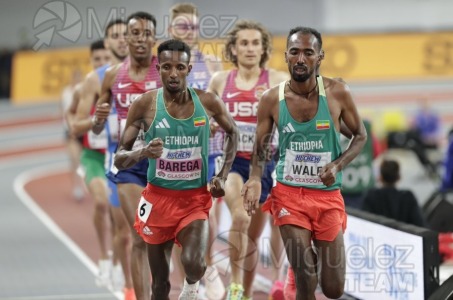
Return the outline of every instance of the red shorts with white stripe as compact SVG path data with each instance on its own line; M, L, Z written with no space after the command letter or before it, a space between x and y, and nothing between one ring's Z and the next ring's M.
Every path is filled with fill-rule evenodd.
M149 244L160 244L170 240L174 240L178 243L176 236L182 229L195 220L206 220L209 216L209 211L212 205L211 195L206 186L201 188L186 190L172 190L152 185L148 183L142 194L137 210L134 227L140 236Z
M274 216L274 224L278 226L290 224L295 225L312 231L312 238L317 240L332 241L336 238L340 230L345 231L346 227L347 215L345 211L344 200L339 190L328 191L308 188L287 186L278 182L276 186L272 189L270 196L263 206L263 211L268 211Z

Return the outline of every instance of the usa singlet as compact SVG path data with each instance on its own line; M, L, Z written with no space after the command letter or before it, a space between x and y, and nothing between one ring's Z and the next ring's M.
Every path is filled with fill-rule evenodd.
M278 131L280 132L279 139L279 160L276 169L277 181L286 185L324 190L333 190L341 188L342 178L342 172L337 173L335 183L328 187L323 184L319 176L320 169L327 164L336 159L341 155L341 149L339 140L340 134L335 128L329 109L328 105L322 77L318 75L317 79L319 88L319 101L317 113L313 119L307 122L299 122L293 119L288 110L284 96L284 89L286 82L282 82L279 87L279 110Z
M131 79L129 75L130 64L130 60L126 59L118 71L115 81L111 89L113 101L118 115L118 130L119 128L118 140L121 140L121 135L125 128L127 118L127 114L130 106L135 99L147 91L158 88L162 86L159 75L155 67L157 63L157 57L152 56L149 68L144 80L138 82ZM134 144L132 150L144 147L145 145L143 129L140 131ZM127 170L146 175L146 170L141 170L144 168L140 163ZM113 167L111 171L115 174L119 171Z
M257 111L258 103L264 91L269 88L269 74L268 70L262 69L258 80L255 86L249 90L243 90L236 88L235 79L237 75L237 70L230 71L223 93L222 98L225 103L228 110L236 122L239 132L239 138L237 152L236 156L250 160L253 148L255 137L257 118Z
M145 135L146 142L148 143L155 138L161 138L163 141L163 153L159 159L149 159L148 178L148 182L153 185L175 190L184 190L198 188L207 185L208 155L208 141L210 133L209 118L196 93L192 88L188 88L194 104L194 111L192 117L185 119L174 119L167 111L163 96L163 89L158 89L156 104L156 114L154 119Z

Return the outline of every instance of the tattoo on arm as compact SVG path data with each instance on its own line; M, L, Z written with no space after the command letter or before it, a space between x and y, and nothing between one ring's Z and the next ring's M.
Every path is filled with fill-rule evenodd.
M267 159L267 151L264 149L259 149L257 155L258 153L258 161L261 163L266 161Z

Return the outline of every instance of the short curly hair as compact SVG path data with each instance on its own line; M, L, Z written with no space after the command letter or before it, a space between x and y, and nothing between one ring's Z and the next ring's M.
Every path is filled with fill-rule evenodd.
M384 183L391 184L396 184L396 183L400 178L400 167L398 162L394 160L389 159L385 159L381 162L380 167L380 172L381 178Z
M237 58L232 52L232 47L236 44L237 38L237 33L242 30L250 29L259 31L262 37L263 53L260 62L260 67L263 68L269 59L272 49L272 37L270 33L264 26L257 22L249 20L240 20L236 22L234 27L227 33L225 47L225 52L226 58L230 61L237 67L238 65Z

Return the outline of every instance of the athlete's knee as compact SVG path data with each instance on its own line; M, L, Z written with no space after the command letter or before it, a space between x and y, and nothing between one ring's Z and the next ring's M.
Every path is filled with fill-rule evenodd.
M95 196L100 198L97 200L95 200L95 210L100 213L105 214L107 214L109 211L109 204L102 201L102 198L98 196Z
M322 291L327 298L334 299L341 298L344 293L344 284L340 284L342 283L331 281L333 282L326 283L321 285Z
M119 240L122 245L130 245L131 243L131 235L129 230L118 230L117 235L117 236Z
M203 276L206 270L206 264L204 255L198 251L187 251L187 249L181 253L181 262L184 267L185 272L188 279L193 282L199 281Z
M135 232L133 232L132 235L132 246L134 250L139 251L146 251L146 244L142 237L140 236Z
M245 210L243 211L237 211L233 212L232 217L232 227L241 231L242 232L247 232L247 230L250 224L251 220L251 218L246 214Z
M335 299L339 298L343 295L344 291L344 288L345 280L344 276L331 276L330 278L326 278L323 280L321 280L321 288L325 296L329 298Z
M100 211L105 212L109 211L110 207L110 206L107 195L107 189L105 185L105 182L100 178L95 178L91 181L90 186L90 193L92 197L95 204L95 209Z
M118 232L119 232L120 235L129 237L130 241L132 239L131 234L132 232L128 223L126 222L116 222L116 225L115 223ZM135 229L134 230L135 232Z

